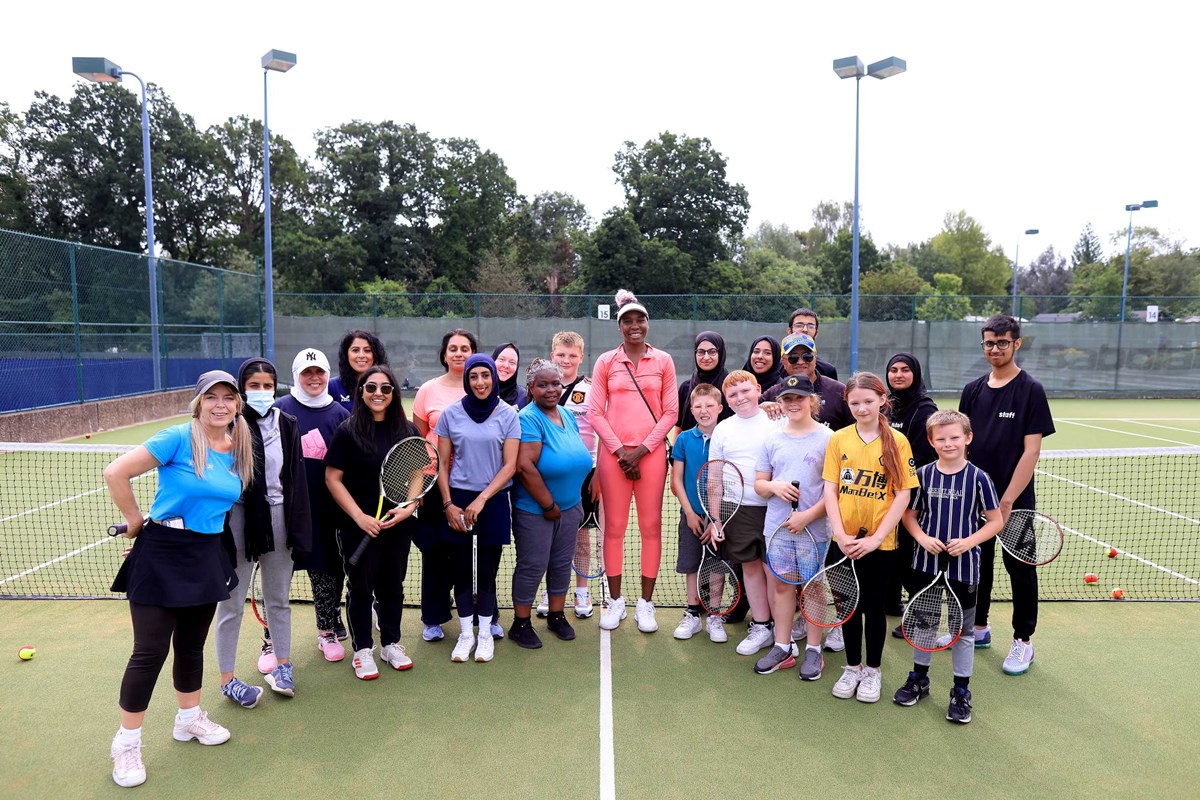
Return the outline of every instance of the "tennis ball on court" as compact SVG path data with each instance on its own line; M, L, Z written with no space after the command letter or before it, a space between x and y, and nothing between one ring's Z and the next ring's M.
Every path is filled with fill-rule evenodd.
M92 435L91 433L86 433L85 435L85 439L90 439Z
M27 645L20 648L18 652L18 656L21 660L26 661L33 659L36 654L36 648L30 645Z
M1114 587L1110 595L1115 599L1122 599L1124 596L1124 590L1120 587Z
M1116 558L1118 554L1118 550L1114 547L1110 547L1107 554L1109 558Z
M1098 575L1090 572L1085 574L1084 578L1084 582L1089 584L1098 583Z

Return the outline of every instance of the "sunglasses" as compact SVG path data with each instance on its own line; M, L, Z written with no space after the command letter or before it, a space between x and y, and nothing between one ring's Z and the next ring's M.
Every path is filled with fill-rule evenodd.
M798 355L791 355L787 356L787 361L792 364L796 364L803 360L806 363L814 361L815 356L813 353L809 352Z
M364 384L363 389L366 393L373 394L378 392L383 394L385 396L390 396L395 388L390 384L385 383L381 384L372 383Z

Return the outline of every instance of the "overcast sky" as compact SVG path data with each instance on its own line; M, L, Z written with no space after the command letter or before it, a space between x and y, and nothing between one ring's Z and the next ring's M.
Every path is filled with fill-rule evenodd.
M957 2L756 3L752 2L405 2L371 3L126 2L118 5L63 0L7 4L0 98L23 112L38 89L68 97L72 89L71 56L103 56L161 86L202 128L239 114L262 117L261 55L272 47L297 53L298 67L270 77L270 127L311 157L314 131L354 119L410 122L438 137L468 137L501 155L524 196L560 189L582 200L596 220L623 199L611 168L614 154L627 139L640 144L665 130L709 138L729 162L729 176L749 190L752 227L764 221L807 229L817 202L853 198L855 86L832 73L832 59L856 54L867 64L893 55L908 60L908 73L884 80L862 79L861 194L863 224L879 245L922 241L939 232L945 213L965 209L1011 257L1020 232L1031 227L1042 232L1021 242L1022 264L1050 244L1067 256L1086 223L1091 222L1109 254L1124 248L1110 239L1129 222L1123 205L1155 198L1161 207L1138 212L1134 222L1200 247L1200 171L1197 88L1191 74L1199 13L1187 3Z

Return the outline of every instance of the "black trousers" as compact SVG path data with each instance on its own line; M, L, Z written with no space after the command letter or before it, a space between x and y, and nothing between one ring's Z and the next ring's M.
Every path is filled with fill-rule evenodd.
M450 543L454 560L454 580L456 608L460 619L476 616L490 616L494 618L497 612L497 577L503 545L479 545L477 562L478 596L477 602L472 598L472 546L470 541Z
M1003 563L1009 575L1013 594L1012 624L1014 631L1014 638L1028 640L1034 635L1037 626L1038 608L1038 582L1036 568L1016 560L1001 548ZM997 540L993 538L981 545L979 597L975 624L982 627L988 623L994 577L995 556L997 548Z
M854 562L860 589L859 609L842 625L847 665L864 664L876 668L880 667L887 634L887 620L885 612L885 597L888 580L893 570L895 551L876 550ZM835 543L830 543L827 564L839 560L843 554ZM863 662L863 644L865 630L866 658Z
M134 634L134 648L122 680L119 703L126 712L143 712L148 708L155 685L173 643L175 651L172 674L175 691L183 693L199 691L202 685L205 643L216 609L216 603L177 608L143 605L130 601L129 605Z
M374 600L380 631L380 642L383 646L400 641L404 596L403 583L406 575L411 538L409 531L398 526L383 531L367 546L357 564L352 566L347 560L367 534L358 529L338 529L337 534L342 553L348 589L347 621L354 650L373 648L374 643L371 613Z

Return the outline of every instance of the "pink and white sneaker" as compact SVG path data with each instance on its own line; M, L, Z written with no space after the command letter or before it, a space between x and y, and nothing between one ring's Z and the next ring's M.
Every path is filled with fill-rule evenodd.
M345 651L344 647L338 639L335 632L331 630L319 631L317 647L323 653L325 660L329 662L338 662L344 659L345 655Z
M261 652L257 662L257 669L262 674L269 674L273 672L278 665L278 661L274 652L272 640L268 639L263 639Z

